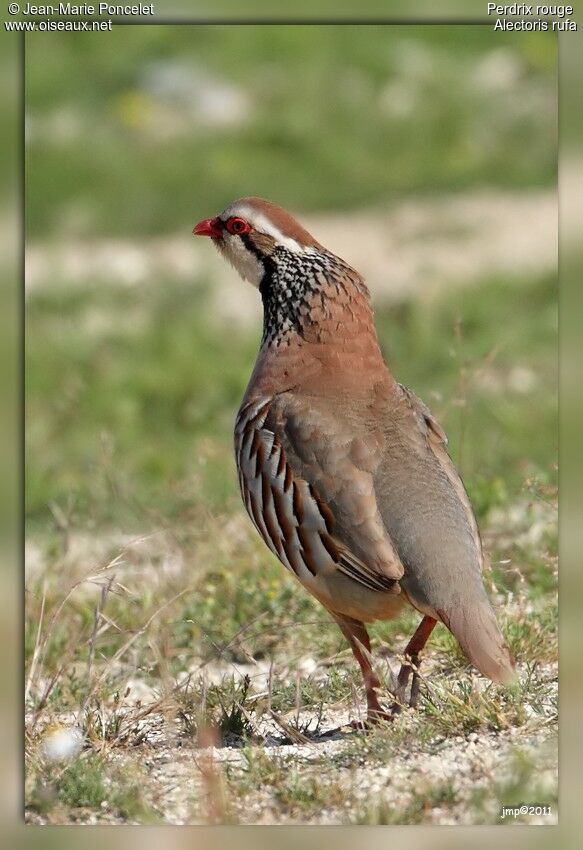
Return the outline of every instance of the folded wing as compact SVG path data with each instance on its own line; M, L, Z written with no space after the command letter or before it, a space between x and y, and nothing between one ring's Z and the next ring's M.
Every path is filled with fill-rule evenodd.
M235 433L235 447L243 499L251 518L267 544L286 566L304 580L336 570L370 590L397 593L403 568L385 529L376 504L373 478L366 446L339 433L338 423L319 413L314 405L287 394L270 399L257 399L243 406L238 417Z

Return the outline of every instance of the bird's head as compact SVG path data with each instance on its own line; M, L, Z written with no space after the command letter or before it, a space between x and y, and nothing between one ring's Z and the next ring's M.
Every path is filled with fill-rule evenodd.
M368 291L360 275L341 259L322 246L284 209L266 200L251 197L235 201L216 217L199 222L193 230L194 235L210 237L218 249L243 277L259 288L264 306L264 330L262 344L277 344L293 335L304 340L312 339L321 340L333 334L341 340L362 334L362 316L370 325L372 320Z
M286 265L286 259L300 260L301 255L313 254L325 249L284 209L264 199L253 197L238 200L231 204L216 218L201 220L193 230L194 235L210 237L218 249L240 274L242 278L249 281L254 285L259 286L264 277L276 264Z

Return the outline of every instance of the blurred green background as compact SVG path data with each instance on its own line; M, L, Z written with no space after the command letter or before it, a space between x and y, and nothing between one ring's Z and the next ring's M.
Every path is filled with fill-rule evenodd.
M504 187L551 185L556 177L556 139L553 130L556 40L546 34L502 34L477 26L374 27L364 26L156 27L119 28L105 35L46 36L40 33L27 37L26 89L27 111L27 230L29 237L57 233L150 235L184 228L198 212L223 208L232 198L251 193L280 199L283 204L299 210L344 210L410 194L457 190L480 184Z
M30 279L26 327L27 505L30 531L51 527L55 504L81 527L114 524L135 530L164 519L178 520L197 501L221 510L238 498L231 456L231 425L253 363L260 331L259 321L226 321L215 308L221 281L233 272L203 266L211 246L191 243L191 225L245 193L266 196L297 212L350 217L395 208L406 201L472 196L484 189L504 198L547 190L551 197L556 177L556 39L546 34L499 34L486 27L454 26L394 27L360 26L153 27L116 28L111 34L33 34L26 42L26 219ZM480 512L519 493L528 477L554 480L556 297L554 269L512 268L512 273L481 271L478 259L472 272L479 284L469 288L449 287L447 268L441 272L439 293L424 298L424 279L413 293L373 292L383 344L399 379L414 386L443 420ZM133 251L135 270L126 256L104 276L98 255L87 250L103 243L106 257L120 240ZM175 240L166 251L188 250L181 274L164 270L164 236ZM155 275L138 269L155 239L162 257ZM528 207L513 222L518 238L529 231ZM61 246L76 251L64 272L55 258ZM453 235L453 255L464 253L464 228ZM415 233L421 251L437 236Z

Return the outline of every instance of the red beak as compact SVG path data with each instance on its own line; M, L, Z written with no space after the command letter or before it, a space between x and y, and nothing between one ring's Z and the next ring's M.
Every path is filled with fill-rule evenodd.
M193 235L208 236L212 238L222 238L222 225L219 218L215 217L216 218L202 220L197 224L193 230Z

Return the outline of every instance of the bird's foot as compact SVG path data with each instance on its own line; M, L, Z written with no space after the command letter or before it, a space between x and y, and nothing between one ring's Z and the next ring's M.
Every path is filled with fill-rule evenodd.
M408 703L406 695L403 689L395 694L395 698L394 702L390 706L389 710L393 718L401 713L403 709L408 707Z
M349 725L356 731L367 731L376 726L392 722L394 718L394 714L390 710L388 711L384 709L380 706L372 708L369 707L366 720L352 720Z
M417 670L414 670L413 675L409 703L410 708L416 709L419 695L420 679Z
M368 731L370 728L368 721L362 720L351 720L348 725L355 731L359 731L361 732Z
M388 711L380 707L377 709L369 710L367 717L367 723L370 725L377 725L392 722L394 718L394 716L390 710Z
M406 689L406 683L396 690L395 696L395 700L391 706L390 710L393 716L399 714L405 707L416 708L419 694L420 678L416 669L413 669L413 674L409 697L407 700Z

